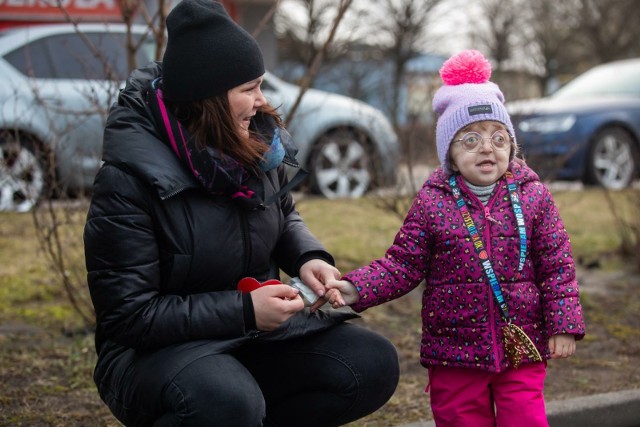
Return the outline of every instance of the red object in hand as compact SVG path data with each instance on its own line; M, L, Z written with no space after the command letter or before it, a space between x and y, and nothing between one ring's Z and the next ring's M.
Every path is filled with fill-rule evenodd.
M243 294L248 293L262 286L278 284L283 284L279 280L273 279L268 280L263 282L260 282L254 278L250 277L245 277L238 282L237 289L243 293Z

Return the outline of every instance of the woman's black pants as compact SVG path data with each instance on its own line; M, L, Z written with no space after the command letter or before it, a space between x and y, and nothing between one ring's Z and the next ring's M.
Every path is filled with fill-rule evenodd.
M127 426L228 426L232 427L337 426L359 419L377 410L392 396L398 383L399 369L397 353L393 345L385 338L364 328L344 323L321 332L292 340L246 345L238 350L223 354L206 351L206 345L201 342L196 346L182 345L156 352L147 363L137 364L120 378L123 393L107 402L116 416Z

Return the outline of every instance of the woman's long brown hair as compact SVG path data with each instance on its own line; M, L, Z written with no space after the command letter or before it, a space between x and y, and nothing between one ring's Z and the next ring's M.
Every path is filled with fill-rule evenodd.
M249 136L243 135L238 132L236 124L232 116L229 102L226 93L214 97L187 103L177 103L166 100L166 104L175 116L187 129L194 136L197 149L203 149L207 146L217 149L238 161L248 168L253 169L262 158L268 148L267 144L257 142L262 138L251 130ZM258 111L273 118L277 126L282 126L281 118L274 108L268 104L259 108Z

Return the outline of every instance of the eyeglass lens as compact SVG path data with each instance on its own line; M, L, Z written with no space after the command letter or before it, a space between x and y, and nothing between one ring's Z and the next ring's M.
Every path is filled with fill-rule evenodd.
M494 149L499 150L505 150L509 145L509 136L507 132L501 131L495 131L490 138L483 138L478 132L470 132L464 135L459 141L461 141L464 149L469 152L475 152L479 150L482 142L486 139L489 139Z

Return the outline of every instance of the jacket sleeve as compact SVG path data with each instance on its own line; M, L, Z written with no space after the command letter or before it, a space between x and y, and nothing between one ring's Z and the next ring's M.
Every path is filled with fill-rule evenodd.
M424 186L414 201L400 229L396 235L393 244L388 248L384 257L373 261L372 263L348 273L343 278L355 284L361 299L355 304L351 306L356 312L399 298L417 287L426 276L429 256L432 251L428 241L426 218L423 207L426 201Z
M533 259L537 283L541 292L544 321L548 336L563 334L573 334L578 339L584 338L585 330L582 309L579 298L579 290L569 237L556 205L551 194L546 186L539 182L534 182L530 188L535 192L540 201L533 223L531 255Z
M281 269L291 277L298 275L298 270L303 263L311 259L322 259L335 266L334 258L311 232L296 209L295 203L290 192L286 192L280 199L280 203L284 220L283 229L278 241L274 254L274 258ZM277 171L279 184L281 188L286 185L288 181L284 167L279 167Z
M224 338L245 334L241 295L234 291L209 292L183 296L160 293L161 278L160 273L159 250L153 217L151 213L151 197L158 197L138 180L124 171L107 164L98 172L84 233L85 254L90 294L96 311L98 330L102 337L131 348L153 348L188 340Z

